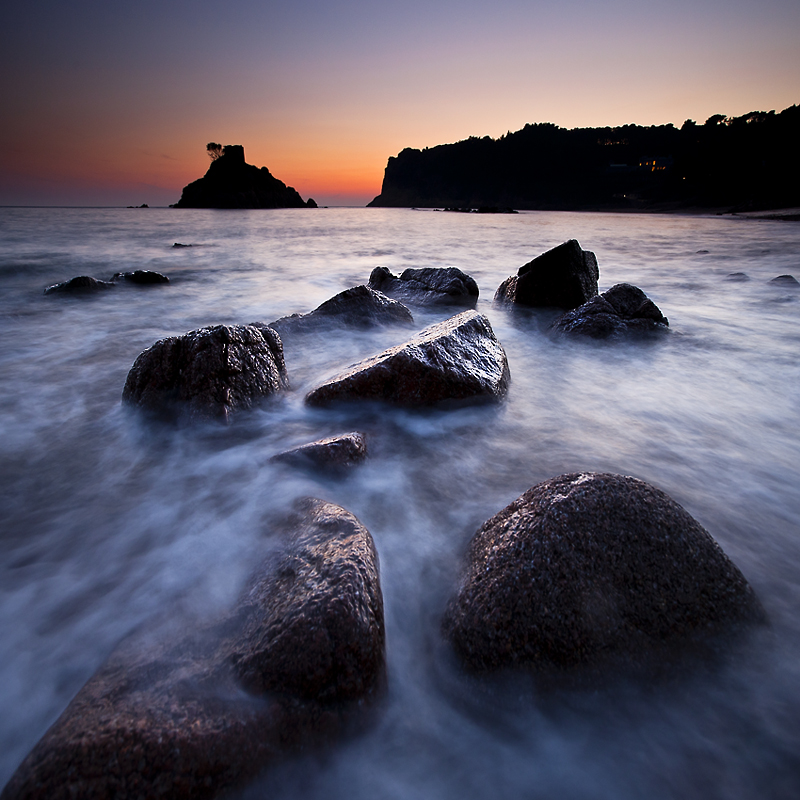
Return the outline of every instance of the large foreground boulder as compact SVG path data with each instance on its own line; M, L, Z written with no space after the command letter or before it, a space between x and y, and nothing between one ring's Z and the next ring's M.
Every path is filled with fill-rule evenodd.
M518 272L501 283L495 295L495 302L531 307L554 307L568 310L579 307L598 294L599 270L595 254L582 249L577 240L572 239L546 252L519 268Z
M278 334L266 326L242 325L219 325L199 329L183 335L161 339L139 355L128 374L122 396L124 401L147 411L173 416L180 415L195 419L224 418L237 409L248 408L288 386L282 343Z
M346 470L363 462L368 456L366 437L361 433L356 431L321 439L284 451L272 456L271 461L284 463L299 467L312 467L336 472Z
M401 303L363 285L345 290L306 314L295 314L273 321L268 325L282 335L309 332L335 327L367 329L374 327L396 324L413 325L413 317L410 311Z
M482 525L470 543L465 574L459 590L446 612L442 630L466 664L474 670L489 670L511 665L543 669L602 665L610 659L637 667L653 653L707 640L710 636L764 619L764 611L749 584L708 533L684 509L663 492L639 480L614 474L572 473L536 485Z
M311 391L306 398L308 405L321 406L337 401L374 400L410 407L495 401L505 397L510 378L506 354L485 317L472 309L428 327L407 343L396 346L352 366Z
M83 688L18 769L1 795L3 800L175 798L211 798L251 778L286 751L335 735L358 714L383 684L385 636L378 561L372 537L354 516L338 506L310 499L300 503L293 518L286 523L288 543L263 565L237 607L226 617L180 638L157 645L136 640L122 646Z
M556 334L586 336L597 339L622 338L651 334L668 329L668 320L642 290L630 284L620 283L576 309L567 312L552 323L551 331Z
M369 287L403 302L421 306L457 306L475 308L479 294L479 288L474 279L456 267L407 269L398 277L392 274L388 268L379 266L372 270L369 280Z

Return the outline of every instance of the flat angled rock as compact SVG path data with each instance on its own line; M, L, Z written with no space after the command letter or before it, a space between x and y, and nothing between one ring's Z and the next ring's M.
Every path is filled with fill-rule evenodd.
M19 767L3 791L1 800L95 800L147 798L210 799L242 784L288 752L330 739L352 724L384 684L385 634L377 552L370 534L353 515L338 506L315 499L300 501L292 517L282 524L287 543L260 567L237 606L225 617L156 645L145 636L124 643L79 693Z
M519 268L517 274L505 280L498 289L494 298L495 302L530 307L554 307L568 310L579 307L598 294L599 270L594 252L582 250L577 240L572 239L546 252Z
M270 460L289 464L294 466L303 467L311 466L331 470L345 469L363 462L367 457L367 448L366 437L360 432L351 432L317 440L274 455Z
M424 306L449 305L475 308L479 294L479 288L474 279L456 267L436 268L411 268L404 270L400 277L393 275L386 267L378 266L372 272L369 279L370 287L401 301L411 304Z
M765 619L763 608L743 575L701 525L665 493L636 478L604 473L573 473L556 477L535 486L483 524L471 541L463 580L445 615L442 631L469 668L481 671L516 666L540 669L603 665L612 660L636 666L653 652L663 653Z
M281 335L301 333L336 327L364 329L387 325L400 324L413 325L413 317L410 311L401 303L364 285L346 289L307 314L296 314L280 318L268 324Z
M442 322L430 326L409 341L355 364L311 391L306 398L306 403L313 406L321 406L338 401L372 400L410 407L497 401L505 397L510 379L507 358L488 321L483 315L471 310L463 312Z
M199 329L183 335L160 340L139 355L128 374L122 397L124 402L148 411L171 416L187 416L194 419L227 418L234 410L250 408L267 397L286 388L288 384L282 345L279 335L267 326L241 325L219 325Z

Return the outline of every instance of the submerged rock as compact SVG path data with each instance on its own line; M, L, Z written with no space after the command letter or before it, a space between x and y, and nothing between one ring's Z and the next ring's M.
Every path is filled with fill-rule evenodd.
M750 277L746 273L742 272L733 272L735 273L730 273L726 276L725 280L732 282L745 282L750 281Z
M495 302L515 304L530 307L555 307L569 310L580 306L598 294L599 270L595 254L582 249L577 240L572 239L546 252L519 268L517 274L508 278L499 286L494 298Z
M510 376L506 355L485 317L471 309L427 328L407 343L396 346L352 366L311 391L306 398L308 405L321 406L337 401L376 400L411 407L501 400L507 392Z
M191 418L226 418L234 410L248 408L288 386L282 343L278 334L267 326L239 325L219 325L192 331L183 335L160 340L139 355L128 374L122 397L125 402L145 410L170 415L185 415Z
M407 303L424 306L439 305L454 305L475 308L479 294L479 289L474 279L456 267L407 269L398 277L394 275L385 267L380 266L373 269L369 279L369 287Z
M482 525L470 543L465 574L459 590L446 612L442 630L466 664L477 671L517 665L541 669L599 665L614 658L633 665L653 652L735 629L739 624L765 621L764 611L749 584L708 533L684 509L663 492L639 480L619 475L596 473L573 473L554 478L535 486Z
M124 280L135 284L144 285L169 283L169 277L155 271L145 270L136 270L131 272L121 272L113 274L112 281Z
M378 560L372 536L354 516L338 506L309 498L298 505L295 515L286 524L288 543L262 566L236 608L225 618L157 646L134 639L120 648L83 688L18 769L2 793L2 800L80 798L87 800L150 798L212 798L246 781L290 750L308 746L341 732L383 684L385 637Z
M281 335L308 332L336 326L365 329L379 326L397 324L413 324L413 317L408 309L402 304L364 285L346 289L307 314L294 314L269 323L269 327L278 331Z
M800 282L793 276L788 274L783 275L771 279L770 283L788 287L792 287L795 288L800 286Z
M115 283L99 280L90 276L78 276L67 281L55 284L48 287L43 291L45 295L60 293L81 295L79 294L89 294L115 287Z
M346 469L363 462L367 457L367 446L365 436L357 431L321 439L274 455L270 460L286 463L300 467L310 466L330 470L337 470Z
M667 319L641 289L630 284L622 283L615 286L576 309L567 312L552 323L551 331L556 334L581 335L599 339L647 334L668 329L669 324Z

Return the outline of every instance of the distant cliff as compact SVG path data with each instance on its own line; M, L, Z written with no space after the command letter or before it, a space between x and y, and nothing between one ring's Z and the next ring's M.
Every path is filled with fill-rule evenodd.
M680 129L670 125L645 127L630 125L614 128L562 129L550 123L529 125L495 140L487 136L421 150L407 148L388 160L381 193L368 205L374 207L508 207L522 209L581 210L663 210L693 207L744 210L800 206L800 107L792 106L781 112L754 112L735 119L716 114L700 126L688 119Z
M181 208L203 208L248 209L316 207L315 203L310 198L307 204L294 188L287 186L272 175L266 167L259 168L245 162L244 149L241 145L213 146L207 146L212 160L206 175L184 187L180 200L172 207Z

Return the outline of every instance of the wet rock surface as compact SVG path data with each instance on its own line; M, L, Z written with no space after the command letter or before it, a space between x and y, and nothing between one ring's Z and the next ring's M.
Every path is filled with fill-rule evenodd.
M636 478L600 473L573 473L554 478L533 487L485 523L470 542L465 573L456 597L450 603L443 622L443 632L468 667L480 671L515 666L547 670L620 663L636 665L654 652L700 642L743 625L765 621L763 609L745 578L706 531L684 509L663 492Z
M314 389L306 396L306 404L320 406L339 401L374 400L410 407L497 401L504 397L508 388L510 376L506 354L485 317L472 310L463 312L442 322L428 327L411 340L355 364Z
M235 410L250 408L267 397L287 388L288 382L280 336L267 326L241 325L219 325L199 329L183 335L160 340L139 355L128 374L122 395L123 401L147 411L171 417L184 416L194 419L226 418Z
M212 798L246 781L287 752L343 733L364 711L363 703L376 695L383 684L385 635L377 555L371 535L352 514L333 504L308 498L297 505L294 515L280 526L288 542L264 563L236 608L229 615L187 635L156 645L135 639L120 647L81 691L20 766L2 793L3 800L45 798Z
M494 298L495 302L514 304L529 307L554 307L568 310L579 307L598 294L599 267L594 253L582 249L577 240L572 239L546 252L519 268L517 274L506 279L498 288Z
M576 309L567 312L552 323L551 332L556 334L586 336L597 339L620 338L650 334L667 330L669 323L658 307L653 303L641 289L630 284L622 283L615 286Z
M369 279L369 287L403 302L415 305L427 306L436 305L448 305L475 308L479 294L479 289L475 280L456 267L407 269L398 277L392 274L388 268L380 266L373 269Z
M269 327L278 331L281 336L320 330L337 326L364 329L387 325L400 324L413 325L413 317L410 311L401 303L388 297L382 293L361 285L343 291L307 314L296 314L284 317L269 323Z
M147 270L136 270L129 272L121 272L113 274L112 281L118 281L122 280L128 282L139 285L149 285L169 283L169 277L155 271Z
M350 432L341 435L320 439L277 454L269 460L284 463L299 467L314 467L332 471L346 470L361 463L366 459L368 454L366 438L361 432Z
M48 287L44 290L44 295L61 294L86 295L109 289L114 287L114 283L100 280L90 276L78 276L67 281L55 284Z
M796 288L800 287L800 282L794 276L787 274L776 277L770 280L771 284L787 287Z

